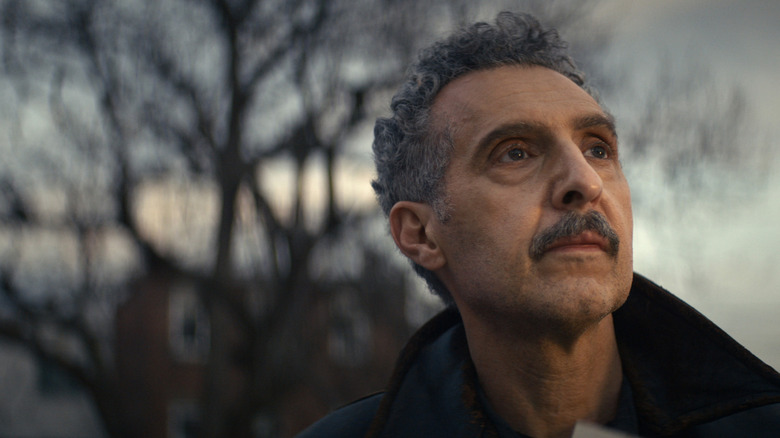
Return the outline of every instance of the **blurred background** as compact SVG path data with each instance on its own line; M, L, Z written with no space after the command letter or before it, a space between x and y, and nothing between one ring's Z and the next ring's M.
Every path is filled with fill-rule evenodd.
M780 368L780 254L779 126L780 3L760 0L601 1L323 0L0 0L0 395L0 437L290 437L335 407L382 388L408 335L440 308L394 249L369 185L373 171L370 150L374 118L389 114L389 99L417 51L461 23L492 18L502 9L530 11L560 30L618 122L624 166L632 187L635 216L635 269L687 300L775 368Z

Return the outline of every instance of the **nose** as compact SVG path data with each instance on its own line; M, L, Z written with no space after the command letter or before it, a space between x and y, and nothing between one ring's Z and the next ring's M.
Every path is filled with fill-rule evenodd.
M579 209L595 200L601 195L603 188L603 182L601 177L588 161L577 146L571 145L562 151L555 163L556 169L553 188L552 199L553 206L558 209L567 210Z

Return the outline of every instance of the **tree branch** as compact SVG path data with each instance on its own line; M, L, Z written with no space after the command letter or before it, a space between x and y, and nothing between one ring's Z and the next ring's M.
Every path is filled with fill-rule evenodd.
M283 38L264 60L260 62L253 68L248 77L245 88L248 92L252 92L262 78L266 77L270 70L279 64L282 58L291 52L291 48L298 47L303 39L308 38L315 38L315 34L321 30L328 16L327 4L327 0L319 0L317 3L317 10L311 22L303 24L298 23L294 24L292 30L287 38Z

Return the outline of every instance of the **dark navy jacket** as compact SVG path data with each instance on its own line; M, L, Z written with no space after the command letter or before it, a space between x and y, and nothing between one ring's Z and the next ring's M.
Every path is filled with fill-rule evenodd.
M635 421L633 433L645 437L665 436L684 437L780 437L780 374L759 360L698 312L649 280L636 274L628 300L613 316L625 380L630 388L629 405ZM386 391L357 401L327 416L302 433L299 438L330 437L504 437L480 395L474 368L469 356L462 323L456 310L450 308L432 319L415 334L402 352Z

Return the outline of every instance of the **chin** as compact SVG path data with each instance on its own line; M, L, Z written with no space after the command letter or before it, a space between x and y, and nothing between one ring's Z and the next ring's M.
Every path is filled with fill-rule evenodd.
M568 327L570 331L578 332L597 324L622 306L626 301L630 287L630 279L627 284L622 281L603 281L587 279L580 279L559 289L557 299L552 300L548 313L552 319L557 319L557 325Z

